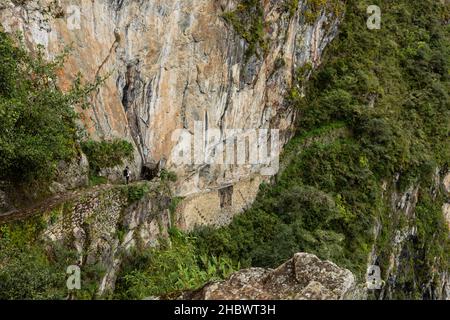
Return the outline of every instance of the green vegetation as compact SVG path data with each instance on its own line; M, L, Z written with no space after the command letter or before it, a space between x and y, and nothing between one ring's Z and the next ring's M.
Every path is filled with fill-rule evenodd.
M147 184L143 183L144 184L138 184L130 185L126 187L127 191L128 203L130 204L138 201L142 199L145 195L149 193L149 188Z
M77 260L77 255L75 251L69 249L63 245L46 246L43 241L29 242L20 244L15 242L13 238L22 236L16 233L17 230L5 232L7 227L3 226L0 232L0 262L2 267L0 269L0 299L5 300L25 299L37 300L46 299L59 300L66 299L70 294L73 298L82 299L91 299L97 296L98 286L104 271L103 265L95 264L82 266L81 290L71 292L67 289L66 282L68 276L66 272L68 266L74 265Z
M91 172L91 175L97 175L102 168L110 168L123 165L125 160L130 160L133 156L133 145L127 141L118 139L110 141L103 140L99 141L90 140L82 143L82 149L88 158Z
M69 266L78 264L79 255L73 245L72 231L68 219L72 219L75 203L69 200L46 212L38 212L26 219L0 224L0 299L65 299L69 296L78 299L92 299L98 297L98 291L100 283L105 271L105 267L97 261L84 261L81 271L81 290L69 291L66 285L68 277L67 270ZM62 230L67 233L66 239L53 242L49 241L44 232L55 226L56 223L70 230ZM89 220L98 218L97 211L90 219L86 219L84 227L88 230L87 225L94 222ZM83 252L83 257L87 258L88 252ZM87 199L80 198L83 205ZM121 187L119 186L115 189L119 192ZM100 206L102 200L99 195Z
M169 210L171 214L173 214L175 213L178 206L184 198L182 197L173 197L169 206Z
M437 281L438 277L430 276L438 270L449 270L450 266L450 242L448 236L448 226L443 216L442 209L442 204L446 199L441 195L433 200L424 187L424 192L420 194L419 201L416 207L415 213L416 215L415 224L417 228L417 234L413 236L403 249L403 253L398 272L398 277L393 288L392 299L434 299L430 291L423 291L422 284L427 284L432 288L437 289L441 286ZM387 266L391 252L390 246L382 242L393 238L404 225L403 221L384 221L385 228L377 245L379 251L382 271L386 271ZM431 183L424 186L431 188Z
M370 2L360 1L349 3L346 18L338 40L334 42L324 62L324 67L314 75L312 80L307 86L307 95L305 99L298 99L297 104L300 114L298 127L300 132L305 132L337 120L345 122L351 128L378 177L383 178L398 172L405 173L409 171L422 172L422 167L445 163L449 158L448 130L449 100L448 92L449 80L449 53L448 28L443 26L441 22L442 7L435 1L389 3L385 1L378 2L383 8L383 28L379 30L368 30L365 24L366 18L365 9Z
M201 249L214 255L229 256L247 266L273 267L288 259L296 252L310 252L350 268L362 275L371 243L371 223L377 207L380 203L379 190L374 175L358 157L354 158L354 154L361 154L359 146L350 140L338 140L329 144L314 144L294 159L278 178L275 186L263 185L258 198L252 209L234 219L231 226L217 230L207 228L198 231L198 244Z
M397 173L401 174L397 188L404 190L413 182L427 184L436 166L444 167L449 160L450 79L450 46L449 27L442 24L442 17L449 13L436 1L376 1L383 9L383 29L370 31L366 26L366 7L374 3L367 1L349 1L345 18L339 36L327 50L322 67L306 83L303 77L306 72L301 68L298 73L297 84L305 87L306 97L291 93L291 105L298 110L298 138L293 139L284 152L284 157L292 160L278 176L275 186L263 185L258 198L252 209L235 219L230 226L216 230L208 228L197 231L196 242L201 251L213 255L227 256L245 265L272 267L289 258L296 251L311 252L349 268L360 277L364 275L367 257L372 246L374 218L381 219L384 230L375 246L382 254L382 260L387 263L394 231L402 227L401 222L389 221L390 204L383 201L381 184L384 179L391 179ZM444 226L439 198L432 206L427 199L428 188L423 188L417 209L419 232L412 252L421 252L424 256L409 274L422 274L419 283L426 283L425 276L433 266L433 257L442 262L449 261L448 232ZM333 122L350 131L350 137L332 140ZM330 139L303 147L304 140L330 131Z
M442 197L432 201L429 195L431 175L436 166L444 167L449 160L448 121L450 114L448 91L450 70L449 30L440 23L445 13L438 3L430 0L412 2L404 0L395 2L377 1L383 9L383 29L371 31L366 28L366 7L374 3L367 1L349 1L339 37L327 50L323 64L308 83L305 78L311 71L309 64L297 71L297 85L305 88L306 98L292 90L289 100L299 114L297 137L290 142L282 155L287 164L277 177L275 185L262 185L257 200L251 209L234 219L231 225L219 229L203 228L183 240L183 246L190 248L196 257L221 257L244 266L275 267L299 251L310 252L350 269L362 280L365 274L368 255L374 245L379 253L382 272L386 271L395 232L405 227L406 221L391 219L392 207L383 194L383 180L390 181L396 173L400 173L400 181L394 188L403 191L413 183L422 185L417 208L417 236L405 244L411 258L402 264L394 297L401 298L403 291L410 299L424 296L419 284L427 283L433 268L448 270L449 252L448 232L440 208ZM157 261L134 264L131 269L124 270L120 280L122 297L139 297L176 291L200 285L199 277L192 273L177 285L162 279L171 279L171 275L185 275L182 266L190 263L173 263L174 259L182 259L169 250L157 254ZM373 231L375 219L381 221L383 227L379 237L374 244Z
M66 262L71 258L71 253L56 247L49 252L46 252L41 242L37 241L36 235L45 228L45 222L40 218L34 218L22 223L16 223L0 226L0 299L62 299L67 293L65 287L65 269L67 266ZM47 259L50 255L54 259Z
M91 174L90 176L89 174L89 186L92 187L99 185L106 184L108 183L108 179L105 177L100 176Z
M195 247L193 239L177 230L173 228L170 232L170 240L161 240L162 244L160 248L150 249L144 251L138 252L133 256L128 258L129 260L116 286L115 294L115 298L137 299L141 299L152 296L164 296L169 294L174 297L183 290L196 289L200 287L205 283L209 281L223 279L239 268L239 265L234 263L229 259L220 257L201 255Z
M294 16L298 8L299 4L299 0L285 0L285 3L284 3L286 11L288 11L290 15L291 19Z
M169 171L165 169L162 169L160 173L160 177L163 182L176 182L177 180L177 175L173 171Z
M10 240L1 238L0 241L0 260L2 263L2 268L0 268L0 299L4 300L13 299L62 299L67 293L64 286L66 279L65 268L68 266L64 263L66 259L63 251L57 251L53 252L54 260L49 261L41 245L37 244L33 245L28 244L24 247L20 247L12 245Z
M265 25L263 8L260 0L241 0L236 9L236 10L224 13L223 18L234 27L235 31L243 38L247 41L249 47L246 52L246 59L250 58L253 54L261 55L261 49L264 53L267 48L267 43L265 39L265 30L264 32Z
M30 55L18 42L0 30L0 128L0 179L14 183L28 183L32 181L48 181L53 177L57 163L61 160L67 160L76 154L76 142L78 131L75 121L77 115L72 107L77 104L84 104L89 93L96 87L98 83L85 86L81 85L81 77L77 78L72 89L68 92L62 92L57 86L56 72L60 69L67 53L58 56L53 62L47 62L40 47L35 55Z
M292 108L298 112L297 135L287 146L283 154L283 169L277 176L273 185L263 184L253 207L235 218L229 226L220 228L201 228L188 236L172 228L169 239L161 239L159 248L141 250L127 257L119 276L114 298L139 299L150 296L176 297L179 291L200 288L205 282L224 278L237 269L250 266L275 267L300 251L310 252L350 269L362 280L365 272L368 255L375 247L384 278L391 258L395 236L405 228L416 227L417 232L405 241L397 272L398 278L392 289L392 298L428 298L421 285L436 281L429 276L438 270L449 270L450 244L441 206L445 199L440 190L434 190L433 177L436 168L448 168L450 157L449 123L450 113L450 27L442 22L450 16L450 10L438 1L428 0L414 1L348 0L339 36L328 48L321 68L312 74L310 81L304 79L313 71L309 63L297 71L295 86L288 97ZM62 297L66 294L60 283L63 273L58 261L65 261L71 253L46 252L33 236L44 227L41 220L33 220L16 227L2 227L0 241L0 298L17 298ZM265 47L263 14L260 1L243 0L236 10L224 16L250 45L248 56ZM128 143L118 140L110 142L85 142L83 146L95 175L102 168L119 165L134 151ZM27 96L14 79L28 75L14 64L17 59L5 59L0 79L9 89L2 91L1 101L22 101L24 113L30 105L23 102ZM411 185L419 187L418 199L414 220L395 212L390 201L390 194L406 191ZM377 3L382 9L382 30L369 30L366 26L366 7ZM58 140L64 148L50 156L59 159L69 156L76 130L68 124L69 133ZM8 124L7 108L3 107L0 119L8 129L0 134L0 150L9 150L8 132L22 127ZM101 276L101 266L93 266L88 278L91 284L77 297L86 298L95 296L96 286L92 280ZM132 203L144 197L147 191L145 186L126 187L128 203ZM310 2L306 19L312 19L326 2L319 0ZM3 56L15 56L15 48L6 37L0 50ZM162 171L162 186L176 178L171 172ZM373 235L376 220L383 226L377 240ZM16 169L6 166L2 157L1 168L12 174ZM169 209L174 212L180 199L173 199ZM123 239L127 231L120 227L117 232L119 239ZM34 88L35 77L31 77L29 88ZM15 287L18 274L25 276ZM33 154L39 159L43 149ZM391 183L398 173L401 180ZM295 87L305 91L305 97ZM292 14L293 4L288 9Z
M345 7L343 1L339 0L306 0L306 10L304 14L305 21L309 24L313 24L319 16L323 10L327 10L327 12L332 12L336 16L340 16Z

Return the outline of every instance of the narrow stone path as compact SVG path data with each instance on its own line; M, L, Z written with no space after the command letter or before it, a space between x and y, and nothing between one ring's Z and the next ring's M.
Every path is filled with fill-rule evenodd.
M95 192L108 190L122 186L126 186L121 184L103 184L97 186L80 189L61 194L58 194L46 199L36 203L28 207L15 209L4 213L0 213L0 224L24 219L32 216L36 214L42 213L47 211L52 210L58 206L70 200L79 198L85 195L91 194ZM141 181L129 184L132 185L142 183Z

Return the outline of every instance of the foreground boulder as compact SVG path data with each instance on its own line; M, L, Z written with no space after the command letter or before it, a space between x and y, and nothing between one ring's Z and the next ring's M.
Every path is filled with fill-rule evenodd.
M275 269L253 268L242 270L234 274L226 281L209 284L197 291L186 293L181 297L182 299L205 300L270 300L274 299L293 300L330 300L362 298L358 293L355 277L349 270L341 268L329 261L323 261L314 255L306 253L296 253L292 259Z

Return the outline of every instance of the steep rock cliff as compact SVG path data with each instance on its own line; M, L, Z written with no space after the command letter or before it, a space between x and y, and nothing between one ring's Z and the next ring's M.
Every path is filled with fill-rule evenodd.
M139 173L142 163L159 160L162 165L176 172L179 178L174 192L180 196L190 196L181 214L185 227L209 223L197 214L204 202L218 202L218 190L235 184L234 195L245 194L245 202L237 199L235 204L224 213L220 204L212 208L212 223L223 224L215 216L233 215L252 203L257 193L257 185L247 181L260 181L261 164L231 165L211 165L203 164L181 165L174 163L172 151L177 142L172 136L176 129L186 129L193 134L195 121L202 121L204 127L220 129L221 139L235 139L225 135L225 129L280 129L281 145L288 140L295 114L285 106L284 99L292 85L293 71L302 66L315 67L320 64L322 52L336 34L339 20L337 13L325 7L306 19L306 1L299 1L297 8L288 1L261 1L265 49L259 48L249 57L248 50L251 45L223 18L223 14L235 10L240 1L223 0L117 1L71 1L35 0L26 2L2 1L0 8L1 23L6 31L21 31L30 50L42 45L49 58L61 52L68 44L72 48L70 56L60 76L62 86L67 87L79 71L89 82L98 77L107 77L104 84L92 97L92 109L80 110L83 124L91 136L103 138L120 137L132 141L137 149L132 170ZM200 193L200 199L192 196Z
M445 248L427 248L419 242L419 234L426 228L437 228L431 232L437 232L432 238L433 241L439 236L437 227L428 220L424 220L424 215L431 217L433 213L428 207L424 213L423 208L419 208L421 199L428 197L435 203L438 215L441 207L444 217L449 214L446 210L450 194L447 182L450 176L446 169L441 170L436 169L432 185L428 188L418 185L413 185L403 192L399 192L395 187L398 177L390 183L384 183L385 191L384 197L389 204L388 215L389 222L384 222L377 221L374 232L375 244L369 258L368 265L382 265L384 282L381 290L372 292L378 299L396 299L400 298L415 299L437 299L444 300L450 298L450 281L447 256L440 252ZM432 256L431 263L427 263L425 256ZM384 236L384 240L379 239Z

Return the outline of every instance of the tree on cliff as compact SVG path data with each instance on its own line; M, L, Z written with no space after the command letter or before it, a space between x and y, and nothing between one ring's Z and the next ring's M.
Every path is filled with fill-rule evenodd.
M85 103L90 92L97 86L99 82L85 86L81 84L81 78L77 77L72 87L68 92L64 92L58 87L56 73L62 66L67 51L49 62L45 58L41 47L36 52L32 54L20 45L20 41L13 38L0 30L0 180L16 183L26 183L32 181L45 181L52 177L58 161L71 158L76 152L76 141L78 133L76 122L77 115L73 108L75 104Z

